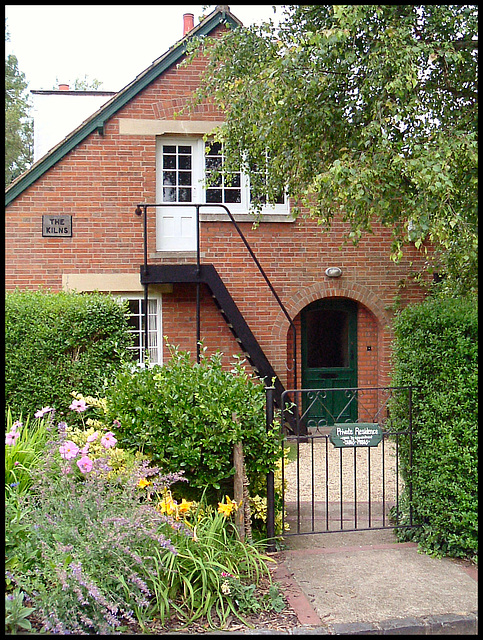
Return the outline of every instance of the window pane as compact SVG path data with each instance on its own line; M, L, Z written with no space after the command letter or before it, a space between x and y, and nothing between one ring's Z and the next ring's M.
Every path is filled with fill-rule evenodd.
M174 171L164 171L163 174L163 185L174 186L176 185L176 172Z
M285 202L285 198L284 194L281 194L280 196L279 194L275 200L275 204L284 204Z
M205 160L205 165L207 170L209 170L220 169L222 165L222 158L220 157L213 157L207 156Z
M145 342L144 319L144 299L138 298L128 299L129 319L128 317L129 330L134 340L133 345L129 348L140 363L144 363L144 348ZM158 300L154 299L148 299L148 346L151 365L160 362L160 356L158 334Z
M205 145L205 154L208 155L217 155L221 150L221 144L218 142L210 141L212 142L206 142Z
M212 174L207 174L207 179L209 179L210 188L211 187L221 187L222 185L222 176L220 175L215 179L213 179Z
M163 145L163 202L172 203L177 203L192 202L192 195L190 187L192 184L192 149L191 145Z
M176 156L172 156L166 155L163 158L163 168L166 169L175 169L176 167Z
M180 156L178 165L179 169L190 169L192 168L191 157L192 156Z
M213 181L213 173L222 170L224 162L222 144L217 142L211 145L207 143L205 149L205 166L207 183L209 187L206 192L206 201L208 204L213 203L222 203L237 204L241 203L241 176L240 172L235 172L225 177L220 175Z
M179 188L178 193L178 201L181 202L190 202L192 201L191 196L191 188Z
M251 202L255 204L261 203L259 204L264 205L268 202L267 201L266 196L262 194L263 195L260 195L256 196L251 193L250 196Z
M174 188L163 188L163 202L176 202L176 189Z
M348 332L349 319L347 311L331 310L315 310L307 313L307 341L311 346L307 359L308 367L320 368L349 367Z
M222 201L222 193L221 189L208 189L206 193L206 202L209 203L221 203Z
M179 185L191 185L191 172L189 171L181 171L178 173L178 177Z
M231 174L227 176L226 181L226 185L232 187L239 187L241 186L240 179L240 174L238 173L234 173L236 174Z
M241 201L241 194L240 190L232 189L234 190L225 190L224 195L225 193L225 202L228 203L240 203Z

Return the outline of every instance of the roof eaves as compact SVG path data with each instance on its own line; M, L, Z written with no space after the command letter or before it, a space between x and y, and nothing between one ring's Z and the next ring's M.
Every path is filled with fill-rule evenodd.
M47 171L78 145L89 135L97 130L102 131L106 122L119 110L185 54L188 40L193 37L207 35L219 24L227 23L234 27L243 25L231 12L219 7L204 19L178 42L140 74L129 84L118 92L104 105L24 173L11 183L6 190L5 201L5 206L11 204L21 193L35 182Z

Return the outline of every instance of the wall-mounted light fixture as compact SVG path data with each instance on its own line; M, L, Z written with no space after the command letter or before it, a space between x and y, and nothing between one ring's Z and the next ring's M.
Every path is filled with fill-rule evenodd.
M342 272L341 268L337 267L330 267L325 270L325 274L329 277L333 278L337 278L341 276Z

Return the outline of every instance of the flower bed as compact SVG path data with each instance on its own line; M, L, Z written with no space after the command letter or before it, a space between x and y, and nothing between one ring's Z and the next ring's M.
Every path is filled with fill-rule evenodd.
M102 406L102 400L75 394L69 410L82 416L83 428L69 426L69 418L57 421L55 408L46 405L35 413L35 420L30 423L8 417L6 437L6 631L14 633L33 628L42 632L88 634L147 632L155 626L192 625L202 620L206 628L222 628L234 623L251 626L250 616L282 612L286 604L271 576L269 557L264 554L262 543L240 542L232 516L240 506L228 496L217 504L173 498L170 487L186 483L182 473L165 473L140 453L119 448L116 436L117 421L106 424L96 418L84 418L90 408Z

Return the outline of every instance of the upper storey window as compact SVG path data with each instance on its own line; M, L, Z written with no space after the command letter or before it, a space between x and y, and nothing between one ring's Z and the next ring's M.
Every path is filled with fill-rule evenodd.
M206 191L206 203L220 203L228 205L236 204L238 205L242 203L242 181L240 172L235 172L228 176L217 175L223 166L224 158L221 143L207 143L205 146L205 178L208 184ZM214 181L210 180L214 176Z
M206 143L200 138L172 137L160 136L158 140L157 161L157 202L172 206L165 206L157 208L157 219L156 230L158 251L194 251L196 247L196 208L188 204L225 205L233 215L248 214L252 203L248 177L238 170L226 177L220 174L224 161L223 149L220 143ZM261 219L278 214L285 216L289 213L288 199L282 193L275 203L269 205L262 199ZM200 211L201 215L205 214L226 216L220 207L204 207ZM262 181L267 170L263 167Z
M193 154L192 145L169 145L163 145L162 152L162 158L163 168L162 173L163 195L162 202L192 202L193 171L192 173Z

